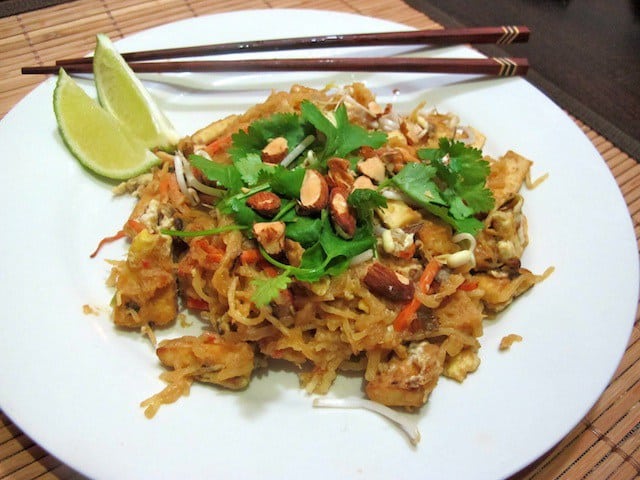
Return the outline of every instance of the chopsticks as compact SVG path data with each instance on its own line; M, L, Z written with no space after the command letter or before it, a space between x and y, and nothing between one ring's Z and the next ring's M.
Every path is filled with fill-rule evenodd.
M147 62L133 62L128 65L137 73L215 72L248 71L342 71L381 72L435 73L468 74L480 74L500 76L526 75L529 65L526 58L491 57L487 58L426 58L404 57L375 57L361 58L350 58L266 59L239 60ZM62 66L45 66L23 67L22 74L55 74L63 67L69 74L92 73L92 66L89 62Z
M205 56L218 54L275 51L337 47L400 45L451 45L469 43L484 43L507 44L517 42L527 42L531 30L525 26L490 26L452 29L431 29L406 31L354 34L315 36L247 41L164 49L122 53L122 57L129 62ZM58 60L56 65L66 65L92 62L92 57L77 58Z
M131 52L121 54L135 73L259 71L344 71L479 74L502 76L525 75L529 66L526 58L495 57L487 58L427 58L405 57L309 58L285 58L230 60L167 60L176 58L195 57L227 53L242 53L315 48L396 45L451 45L463 43L489 43L504 44L527 41L531 32L527 26L500 26L453 29L439 29L339 35L318 36L261 40ZM57 60L56 65L22 67L22 74L56 74L62 67L69 73L92 73L92 57Z

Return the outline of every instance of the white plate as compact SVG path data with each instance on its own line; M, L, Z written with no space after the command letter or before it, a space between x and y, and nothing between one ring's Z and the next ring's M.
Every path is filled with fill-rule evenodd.
M482 367L461 385L443 378L420 415L421 443L413 449L396 427L370 412L311 408L312 398L300 392L294 372L281 370L255 379L248 390L240 394L195 384L190 396L162 409L154 420L147 420L137 403L162 388L158 363L148 342L140 335L116 331L107 316L111 292L103 284L109 270L105 258L121 258L123 245L109 245L96 260L88 257L100 238L116 232L127 217L131 200L111 198L110 186L92 177L72 159L59 138L51 105L55 79L46 80L10 112L0 124L4 174L1 221L4 228L2 282L3 317L0 335L0 405L13 421L42 446L77 470L96 478L293 478L456 478L497 479L517 471L551 448L585 415L607 385L624 351L636 310L638 273L636 242L625 203L606 165L571 119L523 79L485 79L443 75L262 73L210 77L217 91L189 90L154 84L149 88L184 135L229 112L240 112L265 98L270 88L300 82L319 87L328 82L365 81L384 101L395 100L397 110L409 111L419 100L459 114L463 123L473 125L488 136L486 152L497 156L512 148L535 161L533 177L549 172L549 179L537 189L525 193L531 243L522 262L536 273L555 265L556 273L516 302L496 321L489 322L482 340ZM372 18L332 12L291 10L237 12L182 21L140 33L118 43L121 51L239 39L402 29L407 27ZM339 379L331 395L360 394L358 379ZM510 332L525 337L507 353L498 353L499 339ZM477 56L466 46L429 51L429 55ZM82 314L84 303L101 308L98 316ZM344 52L289 53L293 56L344 54ZM389 53L389 49L364 49L358 54Z

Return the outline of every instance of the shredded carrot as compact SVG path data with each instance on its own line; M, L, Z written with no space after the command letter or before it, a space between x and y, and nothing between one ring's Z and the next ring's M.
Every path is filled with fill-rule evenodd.
M218 138L210 143L205 147L205 151L211 156L212 156L225 150L231 145L232 140L231 135L227 135L222 137Z
M138 221L133 219L129 219L125 225L125 233L127 229L128 229L132 230L135 234L139 233L146 227L142 223Z
M159 195L164 199L168 198L169 191L170 185L170 176L168 175L163 175L160 180L158 190Z
M440 269L441 265L436 259L431 259L427 265L420 278L418 283L421 291L426 294L429 290L432 283Z
M208 310L209 306L207 302L205 300L198 298L194 298L189 296L187 299L186 303L188 309L197 310Z
M414 296L410 303L405 306L398 314L394 321L394 329L397 331L402 331L408 328L413 320L422 303ZM419 290L423 293L427 294L433 281L440 269L440 263L435 259L431 259L425 268L418 282Z
M475 290L478 286L478 282L476 281L471 281L467 280L462 283L458 288L459 290L466 291L471 291Z
M404 250L398 253L398 257L404 259L411 259L414 255L416 251L416 246L414 242L411 246Z
M262 255L258 249L249 249L247 250L243 250L240 256L240 261L245 264L254 264L262 259Z
M145 228L143 224L133 219L129 219L123 228L115 234L111 236L107 236L100 241L96 249L90 254L90 258L95 258L104 245L118 240L127 237L127 236L132 237L136 234L141 232Z
M192 248L195 247L199 248L205 252L207 262L213 263L217 263L221 262L224 256L225 252L223 249L216 247L212 245L204 239L198 239L192 243Z
M113 242L125 237L126 235L125 230L121 230L114 235L103 238L99 243L96 249L90 254L90 258L94 258L105 244Z
M265 265L262 269L262 270L268 277L273 278L277 276L278 275L278 271L277 270L274 266L270 265Z

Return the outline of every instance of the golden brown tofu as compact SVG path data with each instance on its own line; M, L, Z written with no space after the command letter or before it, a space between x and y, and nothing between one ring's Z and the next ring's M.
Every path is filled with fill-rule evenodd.
M493 193L495 201L495 209L498 209L517 194L525 180L532 164L532 162L524 157L512 151L509 151L497 161L491 162L491 168L489 177L487 179L487 186Z
M165 325L173 321L177 315L177 293L176 282L172 267L171 250L171 239L162 235L150 233L146 230L142 230L133 240L126 261L117 263L113 269L114 285L116 289L114 315L114 323L119 326L128 327L138 327L151 324L158 325Z
M388 406L419 407L426 403L430 393L435 387L439 377L443 370L443 364L439 346L425 342L410 344L407 358L403 359L395 357L388 362L380 364L378 373L367 385L365 389L369 399Z
M464 349L457 355L446 360L443 373L446 377L451 378L459 382L463 381L469 373L476 371L480 364L480 359L476 352L470 349Z
M459 246L451 240L452 236L452 231L451 227L443 222L435 221L425 220L421 228L417 233L417 237L421 242L421 249L425 254L429 258L442 254L454 253L459 250Z
M508 306L515 298L523 293L537 283L538 277L528 270L520 268L515 277L506 275L477 274L473 277L478 282L478 286L483 292L482 300L488 310L495 312L499 312Z
M219 385L234 390L243 388L248 385L254 366L254 351L247 342L230 343L212 334L206 333L198 337L188 336L162 341L156 350L159 359L165 366L174 369L194 368L193 378L200 381Z
M450 296L437 308L432 311L441 328L452 328L466 334L478 337L482 335L483 329L482 321L483 319L482 307L479 301L473 299L463 291L458 291Z

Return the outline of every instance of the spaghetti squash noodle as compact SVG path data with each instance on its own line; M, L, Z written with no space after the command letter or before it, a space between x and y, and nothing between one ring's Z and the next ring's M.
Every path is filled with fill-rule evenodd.
M379 103L364 85L357 83L338 89L317 90L297 85L287 92L275 92L245 113L224 118L181 140L174 153L157 152L163 162L153 171L119 186L117 191L137 196L137 202L122 231L130 240L127 258L113 263L109 283L116 291L112 318L118 327L147 330L175 323L187 311L202 320L203 334L162 340L154 348L165 369L166 389L142 403L151 417L162 404L176 401L196 380L235 390L246 388L257 369L268 368L270 359L284 360L298 367L301 386L310 393L325 394L341 371L361 372L367 398L385 406L417 409L425 403L442 375L461 382L480 366L479 351L484 319L505 309L514 299L545 278L524 268L520 260L529 240L520 189L528 180L531 161L511 151L496 159L481 155L485 136L472 127L461 125L457 116L419 106L404 116Z

